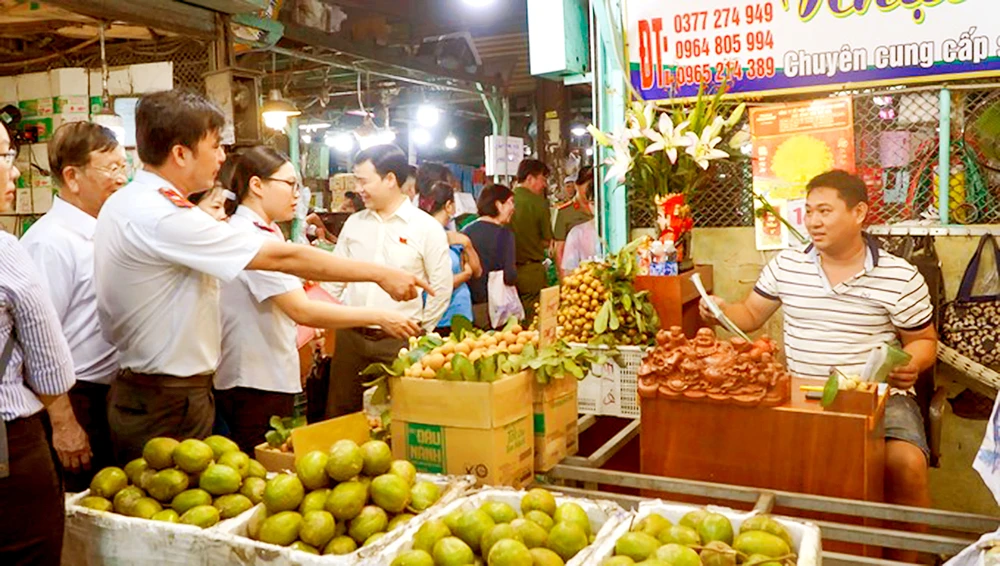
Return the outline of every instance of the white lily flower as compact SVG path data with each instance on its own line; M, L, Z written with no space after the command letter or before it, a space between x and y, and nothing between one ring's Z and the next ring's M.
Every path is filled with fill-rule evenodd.
M606 173L608 177L616 180L619 182L623 182L627 173L631 170L633 163L628 141L624 139L619 138L613 140L613 154L604 162L610 166Z
M716 116L712 123L706 127L706 131L710 132L709 139L714 138L719 136L723 128L726 124L726 121L720 116Z
M649 128L643 132L654 143L647 147L645 154L649 154L659 151L664 151L667 155L671 163L676 163L677 157L677 149L681 147L687 147L691 144L691 140L685 135L685 131L690 122L685 121L675 127L672 122L671 118L665 113L660 115L658 124L656 129Z
M707 170L712 160L729 158L729 154L722 150L716 148L716 145L722 141L720 136L711 137L711 127L706 128L701 137L692 132L688 132L688 136L692 143L687 147L686 151L703 170Z

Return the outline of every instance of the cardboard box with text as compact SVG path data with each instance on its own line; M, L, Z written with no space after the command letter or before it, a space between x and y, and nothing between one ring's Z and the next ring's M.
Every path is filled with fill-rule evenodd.
M550 470L568 456L576 453L578 449L578 419L577 394L575 389L558 397L534 404L533 413L533 422L535 445L535 470L541 472L545 472Z

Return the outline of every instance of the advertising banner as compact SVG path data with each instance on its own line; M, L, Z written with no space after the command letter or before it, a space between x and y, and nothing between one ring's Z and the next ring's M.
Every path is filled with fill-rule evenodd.
M1000 2L993 0L624 0L628 66L631 83L645 101L696 96L700 84L728 83L732 93L763 94L837 90L849 87L885 85L996 75L1000 70Z
M853 106L851 97L839 97L810 101L769 105L750 109L749 117L753 149L753 188L755 195L760 195L802 236L807 237L805 226L805 188L810 179L832 169L855 170L854 147ZM755 231L757 248L761 250L778 249L801 244L788 227L773 214L763 211L761 201L755 198Z

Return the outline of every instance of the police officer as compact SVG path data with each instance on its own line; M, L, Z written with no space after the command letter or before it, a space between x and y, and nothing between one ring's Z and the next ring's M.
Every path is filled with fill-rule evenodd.
M27 231L21 242L45 280L72 354L77 381L66 400L60 400L48 409L54 423L53 440L54 446L66 471L66 489L75 492L86 490L95 471L113 464L110 435L107 422L107 400L111 381L118 372L118 357L114 347L103 337L97 313L97 301L94 286L94 252L93 237L97 216L106 199L127 182L125 151L110 129L90 122L74 122L60 126L49 143L49 165L60 191L50 210Z
M145 167L131 183L110 197L99 215L95 236L98 308L103 329L119 352L121 371L112 386L109 404L109 421L117 459L121 464L140 455L144 443L152 437L203 438L211 434L216 411L210 386L220 357L221 337L218 281L229 282L245 269L277 271L316 281L374 281L395 300L411 300L426 283L402 271L359 261L348 261L313 248L238 232L190 204L186 196L212 187L225 157L219 141L225 117L215 105L196 93L175 90L145 95L136 107L136 139L139 156Z
M514 191L515 210L511 225L515 238L518 290L526 315L526 320L531 322L535 313L535 305L539 300L540 292L546 285L546 276L544 264L545 252L553 237L549 204L545 194L550 169L543 162L533 159L524 159L518 167L517 185Z
M14 236L0 232L0 565L60 565L65 515L61 467L51 447L52 428L45 407L64 395L74 385L73 363L54 308L45 291L45 286L29 258ZM20 173L13 164L17 153L5 128L0 128L0 213L9 211L14 200L14 182Z

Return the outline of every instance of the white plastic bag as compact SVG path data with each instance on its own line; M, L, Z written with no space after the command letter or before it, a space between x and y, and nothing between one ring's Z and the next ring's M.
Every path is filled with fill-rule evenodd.
M995 499L1000 503L1000 396L996 402L981 446L973 463L973 467L980 475L987 486L993 494Z
M488 301L490 321L493 328L498 328L512 316L522 320L525 316L525 312L517 291L515 287L506 285L504 281L504 274L502 270L489 272L488 287Z

